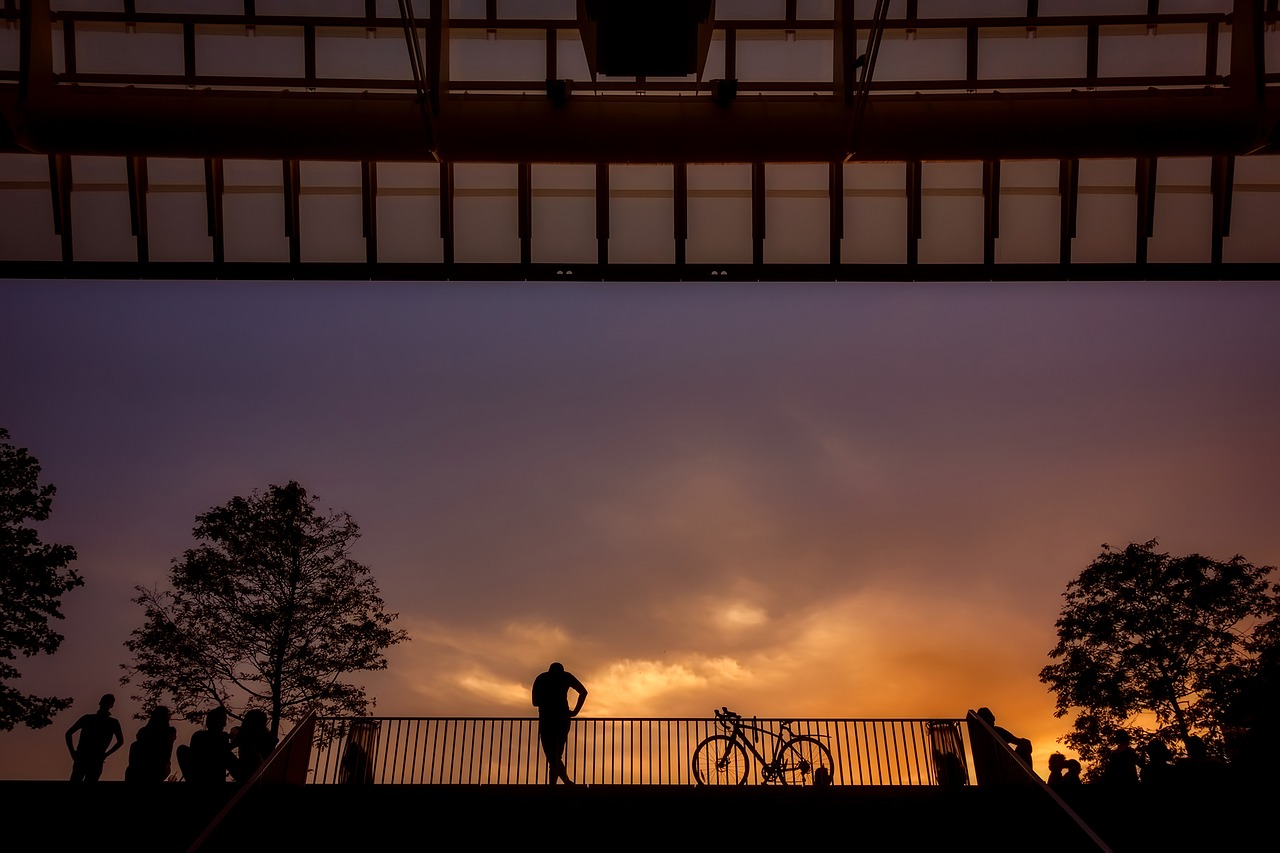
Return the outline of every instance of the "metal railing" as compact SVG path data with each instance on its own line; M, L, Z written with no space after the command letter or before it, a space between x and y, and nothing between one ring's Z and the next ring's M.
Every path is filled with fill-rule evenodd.
M546 784L547 766L539 745L537 719L411 717L339 718L317 718L307 781L319 784L365 783L380 784ZM818 737L829 747L834 763L832 784L902 786L970 784L968 730L960 719L825 719L788 720L792 734ZM570 775L577 783L619 785L695 785L690 759L703 738L723 731L713 719L576 718L570 731L564 759ZM783 720L758 718L749 721L766 733L756 745L767 758L773 750L768 733L778 734ZM760 767L754 761L746 783L761 783Z

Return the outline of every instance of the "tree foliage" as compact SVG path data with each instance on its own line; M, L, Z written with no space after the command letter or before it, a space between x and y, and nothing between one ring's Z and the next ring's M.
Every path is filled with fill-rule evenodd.
M0 731L9 731L19 724L34 728L48 726L53 715L69 706L72 700L24 694L8 682L22 677L14 662L19 654L28 657L38 654L53 654L64 638L51 627L51 619L63 619L60 607L62 594L84 583L82 577L67 566L77 557L71 546L42 543L36 531L25 524L29 521L43 521L49 517L55 486L39 484L40 464L27 450L10 444L8 431L0 428Z
M1184 740L1193 734L1220 745L1225 694L1255 667L1257 644L1254 634L1277 610L1276 590L1268 580L1274 567L1254 565L1238 555L1222 562L1198 554L1175 556L1157 551L1157 540L1116 549L1104 545L1102 553L1066 588L1064 606L1056 623L1059 641L1049 655L1056 662L1043 668L1039 677L1056 695L1056 716L1077 712L1072 731L1063 740L1087 760L1098 760L1114 742L1115 734L1124 729L1140 743L1153 737Z
M393 627L396 615L387 613L369 569L349 556L360 529L347 513L323 514L316 509L317 499L294 481L240 497L198 516L193 534L199 544L171 564L168 590L137 588L146 619L125 644L134 657L122 681L138 680L145 711L168 697L179 714L195 722L212 706L224 705L237 717L246 707L264 707L275 733L281 719L297 719L309 712L364 715L370 703L363 688L343 680L345 674L386 668L385 649L408 638L406 633Z

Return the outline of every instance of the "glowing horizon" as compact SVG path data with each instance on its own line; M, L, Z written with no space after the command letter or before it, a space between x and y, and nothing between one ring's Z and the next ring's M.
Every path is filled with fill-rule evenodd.
M390 650L388 671L361 676L383 715L532 716L528 685L550 660L562 660L592 691L583 716L705 716L721 705L754 716L953 717L987 704L1006 727L1033 740L1038 770L1067 728L1036 675L1047 660L1062 591L1102 545L1159 537L1163 549L1280 563L1269 498L1280 464L1272 448L1280 411L1274 390L1280 347L1270 329L1280 292L1271 284L1099 284L723 285L3 282L4 425L59 490L42 539L76 546L87 586L64 597L66 643L56 655L20 661L22 690L77 699L50 729L4 733L0 777L60 779L70 770L61 732L109 690L131 740L133 704L116 681L125 637L142 621L131 588L164 583L169 561L189 546L194 516L237 495L293 478L362 525L355 557L368 565L413 641ZM113 757L103 778L121 778L126 761Z

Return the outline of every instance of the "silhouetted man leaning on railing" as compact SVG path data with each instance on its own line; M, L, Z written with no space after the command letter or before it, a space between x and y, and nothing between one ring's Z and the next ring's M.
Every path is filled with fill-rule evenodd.
M532 689L532 702L539 710L539 737L549 768L549 785L559 780L569 785L574 784L567 774L563 759L563 755L572 718L578 715L587 697L587 690L578 679L564 669L562 664L553 661L547 670L536 677ZM570 688L577 692L577 700L574 709L569 710L567 695Z

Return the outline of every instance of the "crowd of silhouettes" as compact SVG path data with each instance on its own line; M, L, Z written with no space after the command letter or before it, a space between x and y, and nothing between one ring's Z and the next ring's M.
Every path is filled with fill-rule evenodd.
M1092 783L1099 788L1118 792L1139 790L1204 789L1233 779L1232 768L1221 760L1210 755L1203 739L1192 734L1185 739L1185 755L1177 758L1166 742L1159 739L1150 740L1139 753L1132 745L1132 737L1122 731L1113 738L1114 746L1103 755ZM1051 788L1067 798L1082 784L1080 762L1055 751L1049 758L1047 783Z
M205 727L193 734L188 745L174 747L177 737L169 707L159 706L152 710L130 746L124 779L130 783L159 783L175 777L171 761L175 756L182 779L197 784L217 784L226 782L228 777L237 782L246 782L265 763L277 743L277 737L270 732L265 712L255 709L247 712L240 725L227 732L228 712L220 706L206 713ZM80 717L66 732L65 740L72 759L71 782L99 781L106 759L125 744L120 722L110 714L116 699L111 693L100 698L98 712Z
M1204 740L1200 736L1189 735L1183 739L1185 755L1177 758L1166 742L1158 738L1148 741L1141 751L1135 748L1131 734L1123 730L1112 733L1110 748L1104 752L1090 782L1096 788L1117 791L1166 788L1205 789L1234 780L1258 782L1257 762L1241 760L1229 764L1211 754ZM1067 798L1084 784L1081 763L1075 759L1068 759L1062 752L1054 752L1048 759L1048 786ZM987 724L995 734L1029 769L1032 765L1032 745L1030 740L1018 736L996 724L994 713L984 707L972 712ZM1251 731L1251 744L1266 737ZM950 775L939 768L939 785ZM935 743L935 761L941 761L942 757Z
M1177 759L1165 741L1152 738L1139 752L1127 731L1113 733L1111 747L1103 756L1093 779L1098 786L1114 790L1212 786L1229 778L1232 767L1210 754L1202 738L1192 735L1184 738L1185 756ZM240 725L227 732L228 712L221 706L207 712L204 727L192 735L189 745L176 746L176 760L183 779L196 784L220 784L230 779L245 783L267 760L277 743L264 710L248 710ZM588 695L585 686L559 663L553 663L533 682L532 699L539 712L539 736L548 767L548 782L572 784L562 758L572 718L578 715ZM119 721L111 715L116 697L107 693L101 697L97 712L81 716L64 734L72 762L71 782L99 781L107 758L125 744ZM177 734L168 708L160 705L152 710L129 748L125 781L132 783L158 783L175 777L171 763ZM376 722L354 721L341 768L342 782L372 783L373 748L376 744ZM1056 751L1048 758L1048 786L1067 798L1083 784L1080 762ZM998 725L989 707L974 711L1029 769L1032 764L1032 742ZM568 703L568 691L578 694L572 710ZM1247 774L1252 765L1241 760L1241 769Z

